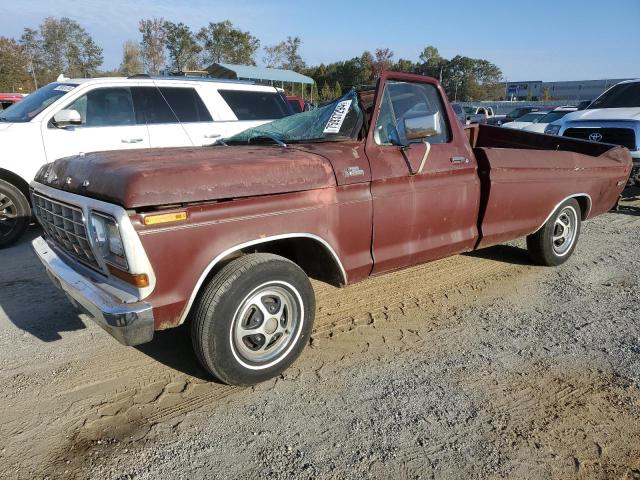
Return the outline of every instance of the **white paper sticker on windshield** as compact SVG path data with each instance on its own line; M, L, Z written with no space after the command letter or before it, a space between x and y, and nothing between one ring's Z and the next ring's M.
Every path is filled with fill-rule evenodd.
M323 131L323 133L339 133L340 129L349 110L352 100L350 99L338 103Z
M74 86L68 85L59 85L55 87L54 90L58 91L69 92L73 90Z

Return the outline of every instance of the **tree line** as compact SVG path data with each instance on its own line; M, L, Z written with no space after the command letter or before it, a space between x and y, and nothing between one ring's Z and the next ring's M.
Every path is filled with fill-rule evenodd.
M228 20L212 22L196 30L181 22L176 23L160 18L143 19L138 22L139 40L127 40L123 45L122 60L118 68L112 71L100 70L103 60L103 51L82 26L72 19L46 17L38 28L25 28L20 39L0 37L0 91L32 90L54 80L62 73L68 77L86 77L143 73L158 74L164 71L188 71L201 70L214 63L256 65L262 42L249 32L236 27ZM425 47L416 60L402 59L394 60L394 52L387 48L379 48L350 59L309 67L301 56L302 39L289 36L277 44L262 46L261 64L268 67L290 69L311 77L317 82L304 95L312 94L314 99L324 101L337 97L353 86L374 84L382 71L389 69L432 76L439 79L452 101L499 99L503 93L501 69L489 61L458 55L448 59L440 55L438 49L432 46ZM300 94L299 86L284 86L294 93Z

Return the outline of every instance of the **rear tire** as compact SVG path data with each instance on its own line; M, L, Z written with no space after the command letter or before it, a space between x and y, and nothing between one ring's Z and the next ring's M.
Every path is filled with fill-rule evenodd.
M31 219L31 210L29 202L21 190L5 180L0 180L0 248L6 247L12 244L22 236L30 223Z
M276 376L288 368L299 355L309 340L315 314L315 296L308 277L300 267L285 258L273 254L259 253L241 257L224 266L205 287L194 308L192 318L192 339L195 352L204 368L223 382L235 385L248 385L258 383Z
M577 245L581 229L581 210L577 201L572 198L564 202L560 205L541 229L527 237L527 247L532 260L539 265L550 266L556 266L562 264L571 256Z

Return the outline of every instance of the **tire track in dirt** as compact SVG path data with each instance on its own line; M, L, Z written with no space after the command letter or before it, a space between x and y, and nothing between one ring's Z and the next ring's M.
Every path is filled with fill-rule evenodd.
M42 462L54 471L66 470L81 477L84 459L93 442L109 439L128 441L143 438L155 424L177 422L189 412L224 401L233 401L244 389L211 382L195 363L195 358L188 358L182 364L166 366L137 349L116 349L105 348L85 362L74 364L55 384L45 387L46 396L57 404L68 404L68 409L48 426L48 435L53 437L72 436L58 448L53 449ZM393 313L405 313L414 308L430 308L444 302L451 304L468 301L495 284L500 284L534 267L473 256L462 255L374 278L340 290L314 281L318 308L312 339L332 338L360 327L382 321ZM21 432L8 447L19 449L21 445L32 443L38 431L37 424L17 424L10 431ZM51 400L43 400L41 404L21 407L40 412L42 418L51 413ZM176 345L176 338L160 347L189 356ZM331 349L331 344L323 344L322 348ZM166 332L164 338L170 338Z

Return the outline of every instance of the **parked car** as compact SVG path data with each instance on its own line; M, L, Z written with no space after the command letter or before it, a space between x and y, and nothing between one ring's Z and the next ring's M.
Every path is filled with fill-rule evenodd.
M303 97L295 96L287 96L286 98L288 103L292 109L293 113L300 113L304 111L305 111L305 101L301 98Z
M23 99L26 95L18 93L0 93L0 112L6 109Z
M538 107L519 107L512 110L505 115L501 116L496 115L493 119L488 120L488 124L494 125L501 126L505 123L512 122L531 112L539 111L542 108Z
M592 100L585 100L579 102L576 109L577 111L586 109L592 102Z
M631 181L640 187L640 79L621 82L608 89L585 109L567 115L557 122L548 126L544 133L625 146L630 150L634 165Z
M522 130L536 132L540 133L544 133L546 128L549 124L558 120L562 118L566 115L571 112L577 111L577 108L572 106L562 106L556 108L540 118L534 123L526 126L522 128Z
M470 123L467 119L467 115L465 109L465 107L460 104L456 103L452 103L451 106L456 116L462 125L466 125L466 124Z
M528 113L514 121L503 123L501 127L520 130L526 127L539 122L542 118L546 116L550 111L539 110L537 111Z
M186 78L182 77L152 78L146 75L127 78L108 78L65 80L49 84L28 96L20 102L0 113L0 141L3 147L3 160L0 166L0 247L6 246L17 240L30 222L31 211L28 199L28 184L42 164L62 157L95 151L208 145L220 138L292 113L285 99L275 88L244 82Z
M244 131L211 148L101 152L61 159L42 167L32 185L34 211L45 232L32 243L36 253L56 285L121 343L134 346L152 340L155 331L189 323L196 355L208 372L229 384L253 384L278 375L292 363L309 341L315 313L315 298L309 277L338 286L354 283L375 275L526 236L528 249L535 263L558 266L573 254L583 221L608 211L615 204L631 170L631 158L624 148L481 125L461 126L436 79L411 74L383 72L376 88L353 90L327 106Z
M466 120L470 123L488 123L489 119L495 118L495 115L492 107L476 106L468 106L464 107L466 115Z

